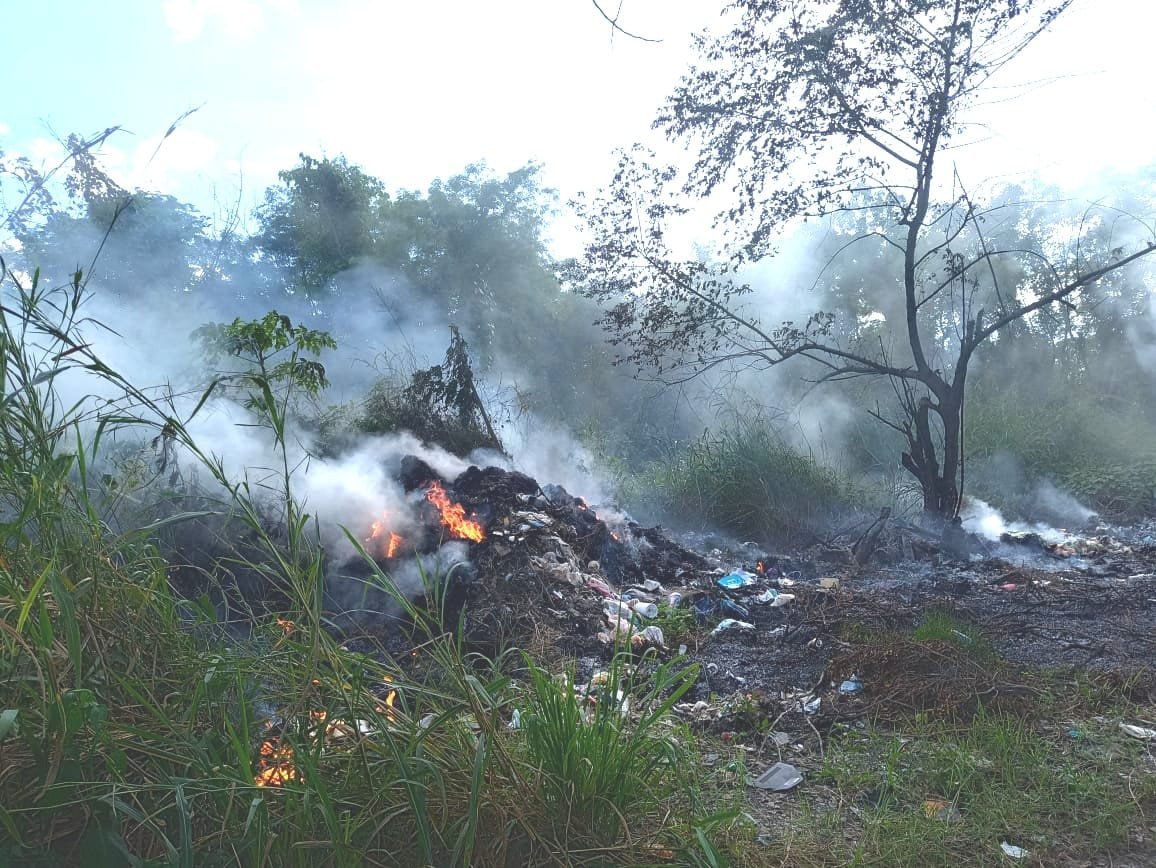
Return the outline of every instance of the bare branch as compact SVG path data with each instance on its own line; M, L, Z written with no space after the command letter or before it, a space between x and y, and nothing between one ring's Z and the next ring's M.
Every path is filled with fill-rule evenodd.
M655 43L661 43L662 39L644 37L640 35L632 33L624 29L618 22L621 11L621 5L615 15L612 17L604 10L597 0L591 0L592 3L605 20L611 24L613 30L619 32L628 37L642 42Z

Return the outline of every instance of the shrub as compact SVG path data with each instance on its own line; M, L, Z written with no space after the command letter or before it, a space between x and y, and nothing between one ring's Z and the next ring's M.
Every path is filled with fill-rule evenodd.
M707 432L697 440L675 450L630 482L625 499L638 506L665 515L695 517L720 530L766 542L784 540L814 532L838 512L858 502L860 497L849 482L835 471L793 448L765 418L757 416L740 420L720 432Z

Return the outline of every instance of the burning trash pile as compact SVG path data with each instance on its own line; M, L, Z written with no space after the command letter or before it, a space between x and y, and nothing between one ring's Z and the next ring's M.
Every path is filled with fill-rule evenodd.
M659 602L679 601L679 589L712 570L705 558L669 539L659 528L644 528L624 516L608 513L606 520L581 498L573 496L560 486L544 485L521 473L497 467L471 467L449 480L416 455L403 458L397 480L417 504L418 521L407 521L407 534L393 528L387 515L373 519L365 536L365 549L382 573L393 578L418 563L425 581L443 581L448 623L464 611L466 638L476 646L525 642L545 624L553 624L559 636L578 644L630 641L637 647L666 647L661 628L644 623L657 617ZM352 611L393 611L384 593L367 600L363 582L372 568L358 555L328 571L327 583L335 621L371 632L396 628L397 618L348 617ZM352 594L341 586L350 579L362 598L342 609ZM422 583L419 596L432 590Z

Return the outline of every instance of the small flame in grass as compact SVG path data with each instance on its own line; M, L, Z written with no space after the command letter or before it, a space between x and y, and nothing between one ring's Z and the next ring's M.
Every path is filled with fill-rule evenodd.
M458 538L479 542L485 538L485 532L478 522L466 518L464 507L451 501L442 486L434 481L426 492L426 499L437 507L441 515L441 521L450 531L452 535Z
M263 740L259 749L258 769L254 776L255 784L260 787L279 787L287 783L300 782L301 778L293 762L293 749L278 738Z
M383 515L382 519L372 522L370 535L365 540L366 544L377 542L377 548L380 555L386 559L390 559L396 556L404 540L402 536L387 529L387 523L388 515Z
M756 565L756 571L760 574L766 574L766 565L762 561L758 561Z
M389 722L394 722L396 718L394 708L397 697L397 689L391 689L386 696L384 706L377 706L376 711L381 714L384 714L386 718ZM384 675L383 679L386 684L393 684L393 679L388 675Z
M616 541L620 541L620 537L618 533L611 531L610 536Z

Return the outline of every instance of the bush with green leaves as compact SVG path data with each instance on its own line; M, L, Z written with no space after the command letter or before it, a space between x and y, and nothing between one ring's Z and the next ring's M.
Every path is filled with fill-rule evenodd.
M668 455L625 484L623 500L641 509L686 520L696 518L712 528L765 542L778 541L809 535L840 512L858 503L862 498L849 481L834 470L791 446L770 421L760 415L739 419L721 431L704 433L698 440L673 448Z

